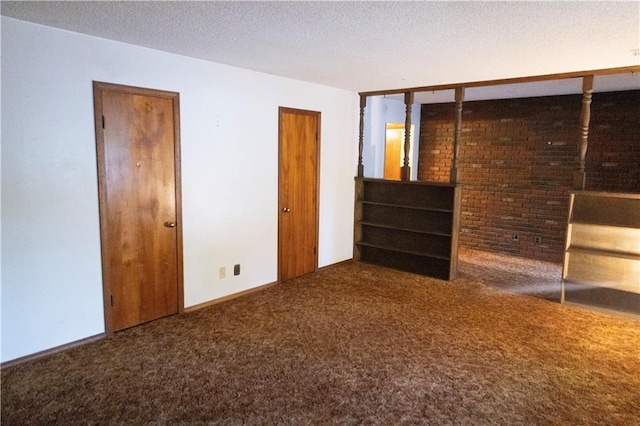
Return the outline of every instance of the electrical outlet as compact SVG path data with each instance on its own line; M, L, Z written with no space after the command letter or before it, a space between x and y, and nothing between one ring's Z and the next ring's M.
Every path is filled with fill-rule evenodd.
M512 238L513 238L513 240L517 242L518 240L519 242L519 236L518 234L514 234Z
M234 267L234 271L233 272L234 276L238 276L240 273L240 264L236 264Z
M220 267L219 270L219 275L220 279L224 279L226 276L226 268L224 267Z
M535 236L534 239L534 243L537 244L541 244L542 242L542 237L540 236Z

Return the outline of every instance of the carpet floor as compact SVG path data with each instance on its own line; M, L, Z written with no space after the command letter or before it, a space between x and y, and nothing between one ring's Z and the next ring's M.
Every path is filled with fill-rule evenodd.
M270 288L191 313L169 317L120 332L115 336L43 358L2 369L2 425L49 424L297 424L640 425L640 321L560 304L552 301L559 293L561 266L472 251L461 252L458 280L448 282L355 262L340 264Z

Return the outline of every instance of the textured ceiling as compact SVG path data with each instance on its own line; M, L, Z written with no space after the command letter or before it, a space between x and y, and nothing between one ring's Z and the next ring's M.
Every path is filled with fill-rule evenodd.
M640 56L634 56L631 51L640 47L640 2L223 2L131 2L23 2L1 1L1 13L6 16L118 41L277 75L359 92L516 77L602 68L640 64ZM566 90L574 85L568 82L559 86L550 84L543 90ZM640 89L640 76L622 79ZM534 85L526 85L515 93L527 95ZM484 89L488 97L493 89Z

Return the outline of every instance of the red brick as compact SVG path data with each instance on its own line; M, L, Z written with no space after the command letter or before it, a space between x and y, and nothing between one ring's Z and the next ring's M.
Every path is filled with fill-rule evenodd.
M582 95L471 102L465 103L460 144L459 172L463 198L460 242L461 246L551 261L562 262L568 210L568 195L572 190L573 175L577 167L580 116L582 105ZM640 91L594 93L591 108L591 119L586 164L587 190L640 193ZM455 109L454 103L423 105L422 110L418 173L418 180L448 182L452 156ZM541 236L543 244L534 245L534 236ZM516 232L520 238L517 242L511 238Z

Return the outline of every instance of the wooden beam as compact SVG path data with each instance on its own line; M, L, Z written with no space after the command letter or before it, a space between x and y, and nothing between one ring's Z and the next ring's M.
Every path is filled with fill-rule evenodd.
M556 80L578 78L589 76L605 75L640 72L640 65L584 71L571 72L512 78L460 83L424 86L409 88L394 89L373 91L361 92L358 94L366 96L376 96L396 94L400 94L408 92L419 92L445 90L451 90L460 87L468 88L512 84L534 82Z
M405 122L404 152L404 158L403 165L401 171L401 181L410 181L411 177L410 159L409 157L411 145L410 143L411 133L411 118L413 99L413 92L406 92L404 99L406 109Z
M452 165L450 173L450 183L457 184L459 180L459 172L458 168L460 139L462 122L462 112L464 96L464 87L459 87L455 89L455 106L456 110L454 134L453 151Z
M574 189L579 190L584 190L586 182L586 174L585 170L586 158L586 154L588 146L588 140L590 117L591 114L590 107L592 99L593 84L594 76L590 75L583 77L582 91L583 93L581 118L580 123L580 136L579 145L578 168L574 174Z

